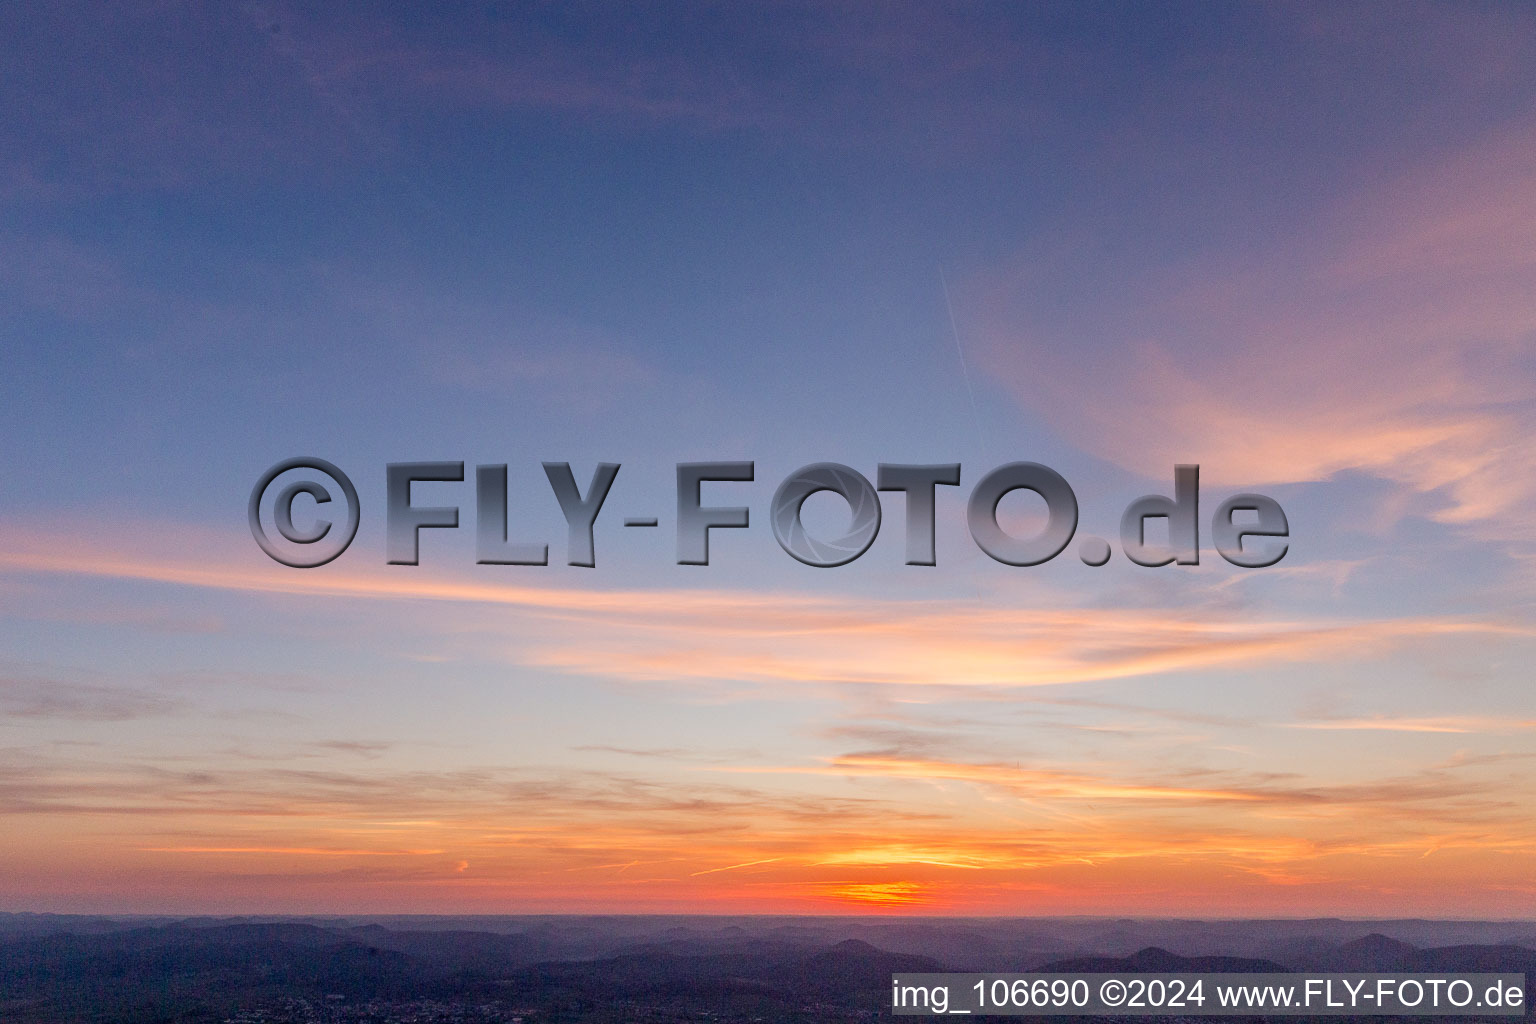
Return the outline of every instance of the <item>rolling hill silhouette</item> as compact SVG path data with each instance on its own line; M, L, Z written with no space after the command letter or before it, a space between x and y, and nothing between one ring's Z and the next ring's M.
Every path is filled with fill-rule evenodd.
M333 1019L481 1020L530 1014L561 1020L857 1021L887 1012L891 975L957 970L1125 973L1172 972L1520 972L1536 981L1536 950L1510 941L1420 946L1385 933L1511 936L1526 934L1518 923L1381 922L1374 928L1340 921L1276 922L1102 921L1079 919L964 920L621 918L302 920L269 921L190 919L176 922L0 914L0 1019L10 1024L218 1024L238 1011L255 1011L259 1020L311 1019L269 1015L282 1000L319 1000ZM1129 942L1162 932L1184 952L1151 943L1120 956ZM1261 951L1264 955L1224 956L1222 948ZM355 1005L363 1016L335 1016ZM894 952L871 937L904 947Z

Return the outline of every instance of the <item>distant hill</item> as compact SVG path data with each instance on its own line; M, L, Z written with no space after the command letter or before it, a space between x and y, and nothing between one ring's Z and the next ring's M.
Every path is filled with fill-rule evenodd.
M1 1015L7 1020L112 1021L166 1020L193 1012L235 1007L294 993L335 994L353 998L407 995L417 979L405 955L352 941L327 930L303 924L272 924L195 928L179 925L81 935L59 934L0 943L0 1000L32 1008L30 1018L13 1008Z
M1305 966L1336 972L1390 972L1408 970L1405 965L1421 952L1416 946L1375 932L1328 950L1315 951Z
M1183 921L1076 919L954 919L619 917L300 919L143 919L0 914L0 1022L7 1024L221 1024L227 1019L268 1022L394 1020L475 1022L513 1019L611 1022L696 1020L849 1024L887 1013L891 975L957 970L1121 973L1340 971L1510 972L1536 980L1536 950L1505 938L1530 934L1530 923L1282 921ZM1418 934L1453 939L1432 944L1407 941ZM1504 941L1460 942L1467 935Z
M376 926L330 928L287 922L194 926L183 924L80 934L46 934L0 941L0 1019L8 1023L115 1024L221 1021L232 1012L296 998L340 1005L365 1001L510 1002L521 1007L574 1008L624 1005L737 1009L771 1020L788 1013L834 1008L855 1013L886 1005L891 973L946 970L936 960L884 951L856 939L818 948L732 935L714 947L698 938L681 938L602 959L531 962L546 938L462 931L396 931Z
M1428 948L1422 948L1375 932L1329 949L1314 952L1295 966L1314 971L1402 972L1464 971L1471 972L1524 972L1536 979L1536 950L1512 943L1494 944L1466 944Z
M1536 984L1536 950L1513 944L1495 946L1467 945L1420 950L1417 955L1406 961L1404 969L1413 971L1524 972L1529 983Z
M1147 947L1128 957L1080 957L1050 962L1034 969L1041 973L1118 973L1238 972L1253 973L1271 973L1288 972L1290 968L1269 960L1219 956L1180 956L1158 947Z
M847 940L827 948L813 949L785 943L765 942L731 952L684 955L655 950L592 961L543 963L506 978L507 990L520 995L555 990L572 997L669 1001L696 1000L702 997L746 997L794 1005L824 1003L847 1007L888 1005L891 974L944 971L950 968L929 958L883 951L859 940Z
M341 929L340 934L353 941L403 954L426 965L456 971L470 971L499 976L511 970L552 958L555 954L552 943L544 935L504 934L459 930L427 931L393 931L377 925Z

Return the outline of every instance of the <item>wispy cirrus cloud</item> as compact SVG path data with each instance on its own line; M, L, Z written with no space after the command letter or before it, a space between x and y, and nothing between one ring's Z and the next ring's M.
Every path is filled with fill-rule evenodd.
M1329 719L1282 723L1287 728L1329 731L1369 731L1454 734L1500 734L1520 732L1536 729L1536 719L1524 719L1517 717L1503 718L1484 716L1453 715L1437 717L1403 717L1387 716Z
M1271 773L1180 770L1148 775L1129 770L1091 771L1076 767L979 762L908 755L900 751L868 751L830 757L812 765L744 766L724 770L756 774L796 774L960 782L1003 791L1015 796L1044 802L1116 802L1221 806L1236 804L1267 805L1266 816L1274 816L1275 808L1288 807L1310 818L1319 812L1366 808L1398 816L1415 812L1410 808L1439 807L1461 798L1478 813L1502 817L1514 809L1507 800L1489 798L1484 780L1458 775L1446 768L1430 769L1412 776L1357 783L1311 781L1292 775L1281 777ZM1461 810L1448 812L1450 817L1460 821Z
M11 530L0 536L0 566L44 575L115 578L236 592L489 607L510 606L545 624L515 644L502 644L504 655L522 664L601 678L634 681L719 680L752 683L839 683L950 687L1028 687L1366 656L1430 638L1487 637L1522 641L1536 634L1530 627L1485 619L1429 617L1339 620L1262 618L1209 608L1165 609L1001 607L972 600L918 601L817 594L678 589L598 590L489 583L470 577L431 577L374 570L313 573L251 566L216 552L190 559L178 537L179 553L157 558L103 547L92 551L44 533Z
M1536 837L1515 793L1494 793L1484 763L1445 766L1414 776L1339 785L1257 777L1198 780L1192 773L1124 775L1084 770L846 754L801 772L769 767L772 784L740 784L721 768L702 768L691 778L488 765L449 772L248 770L222 761L183 771L54 755L26 759L0 750L0 804L12 818L29 822L12 852L30 866L56 827L128 844L110 857L101 843L68 864L32 865L29 885L66 884L85 892L141 873L162 894L182 885L240 884L244 891L316 894L344 902L388 883L396 906L457 904L583 907L596 896L619 906L721 906L855 904L884 892L920 894L922 904L942 909L994 906L999 887L1029 886L1059 907L1102 907L1148 887L1159 892L1193 868L1209 875L1207 890L1261 906L1274 886L1310 886L1349 900L1368 892L1386 861L1401 866L1400 877L1483 863L1487 885L1500 887L1512 855L1529 856ZM933 783L958 782L995 794L983 802L922 799ZM874 790L846 780L829 792L827 775L881 777L891 787ZM1430 854L1445 859L1446 868L1403 866Z
M1363 471L1407 489L1434 518L1493 536L1536 538L1536 475L1520 441L1536 428L1536 267L1528 242L1536 223L1536 129L1526 123L1489 135L1473 147L1414 166L1321 210L1256 253L1222 253L1143 269L1136 278L1097 282L1115 290L1091 315L1074 305L1071 321L1055 317L1042 290L1059 283L1073 261L1072 247L1034 253L976 290L972 314L983 362L1004 386L1085 449L1135 472L1193 459L1211 481L1241 484L1321 481L1348 470Z
M187 707L183 700L165 694L127 686L104 686L36 676L2 675L0 679L0 718L35 719L57 719L112 722L174 713Z

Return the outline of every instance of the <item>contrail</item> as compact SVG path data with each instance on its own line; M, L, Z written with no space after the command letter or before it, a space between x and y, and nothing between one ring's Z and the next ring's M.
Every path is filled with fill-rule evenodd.
M695 877L708 874L732 870L752 866L776 862L783 858L775 858L766 859L699 871L691 873L689 877Z
M938 268L953 340L966 386L977 431L984 448L989 447L982 423L967 364L958 334L958 330L946 277L941 263Z

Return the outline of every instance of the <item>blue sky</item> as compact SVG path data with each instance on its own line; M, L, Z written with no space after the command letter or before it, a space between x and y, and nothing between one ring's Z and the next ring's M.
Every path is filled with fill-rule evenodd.
M443 5L408 13L361 5L16 5L4 11L0 165L0 445L0 742L16 873L0 900L16 909L687 909L1496 914L1531 910L1532 595L1536 177L1536 19L1518 6L1425 5ZM1207 546L1199 568L1084 567L1071 553L1032 570L992 563L964 532L964 495L993 466L1023 458L1055 467L1077 490L1084 532L1112 538L1129 500L1171 487L1175 462L1201 464L1204 510L1242 489L1276 496L1292 522L1291 554L1274 570L1235 570ZM798 565L774 544L765 513L775 485L797 466L821 462L962 462L962 487L940 490L937 568L901 565L902 513L888 495L882 536L859 562L828 572ZM464 510L459 534L429 533L417 569L383 565L384 463L426 458L510 464L514 526L553 547L549 568L475 567L471 483L421 489ZM248 489L273 462L304 453L331 459L356 479L364 511L358 542L330 567L300 573L266 561L243 525ZM753 508L753 529L715 534L709 569L673 565L673 465L697 459L755 459L758 480L709 493ZM563 566L563 525L538 463L624 464L597 530L598 569ZM661 515L654 534L617 525L636 514Z

